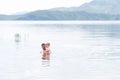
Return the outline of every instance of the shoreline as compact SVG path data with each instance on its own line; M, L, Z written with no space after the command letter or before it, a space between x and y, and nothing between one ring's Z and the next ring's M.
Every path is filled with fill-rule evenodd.
M120 21L27 21L21 20L23 21L0 21L0 24L7 24L5 23L10 24L84 24L82 25L87 24L93 25L94 23L94 25L103 24L120 24Z

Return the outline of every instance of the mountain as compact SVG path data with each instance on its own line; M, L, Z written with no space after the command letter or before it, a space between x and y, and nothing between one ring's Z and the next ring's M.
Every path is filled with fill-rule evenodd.
M78 8L77 7L78 10L83 11L94 13L98 13L107 14L118 14L116 15L120 14L120 4L119 6L120 0L93 0L92 2L85 4Z
M119 8L120 8L119 4L120 0L94 0L88 3L86 3L79 7L63 8L64 7L60 8L56 8L47 10L39 10L31 12L25 13L26 14L12 15L0 15L0 20L120 20L120 13Z
M53 9L54 10L65 11L63 10L67 11L65 10L70 11L84 11L90 13L106 14L113 14L117 15L120 14L120 4L119 6L120 0L94 0L88 3L86 3L79 7L63 8Z
M90 13L82 11L55 11L43 10L41 11L42 10L33 12L23 15L20 17L16 18L16 20L116 20L120 19L120 17L119 19L120 15L119 17L115 15L100 14L98 14Z
M18 18L22 16L23 15L0 15L0 20L16 20Z

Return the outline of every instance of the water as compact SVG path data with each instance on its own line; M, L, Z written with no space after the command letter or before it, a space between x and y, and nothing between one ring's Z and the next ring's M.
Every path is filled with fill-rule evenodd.
M10 23L6 22L2 23L1 21L0 26L0 80L120 80L120 35L120 24L88 24L55 24L48 24L34 23L30 22L26 23L22 22L23 23ZM52 52L50 61L42 61L40 52L41 48L40 45L45 42L50 42L51 44L51 48Z

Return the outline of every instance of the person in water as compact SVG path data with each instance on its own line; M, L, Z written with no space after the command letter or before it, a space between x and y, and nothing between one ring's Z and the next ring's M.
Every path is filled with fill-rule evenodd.
M46 43L45 46L46 44L46 59L49 60L50 60L50 56L51 52L50 47L50 43Z
M45 43L42 43L41 45L42 49L41 54L42 52L42 59L45 60L46 58L46 50Z
M50 54L51 52L50 47L50 43L45 43L47 44L43 43L41 44L42 50L41 54L42 52L42 59L45 60L49 60L50 58Z

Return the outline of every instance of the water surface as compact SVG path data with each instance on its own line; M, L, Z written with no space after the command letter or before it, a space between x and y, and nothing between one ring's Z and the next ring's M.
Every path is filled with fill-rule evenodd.
M66 80L119 80L120 78L120 46L120 24L67 24L43 24L39 23L35 24L30 23L21 23L17 24L17 23L12 24L10 23L4 23L3 25L1 21L0 26L0 80ZM51 44L51 51L52 49L51 60L48 62L42 61L41 58L40 49L41 51L41 47L40 45L45 42L50 42Z

